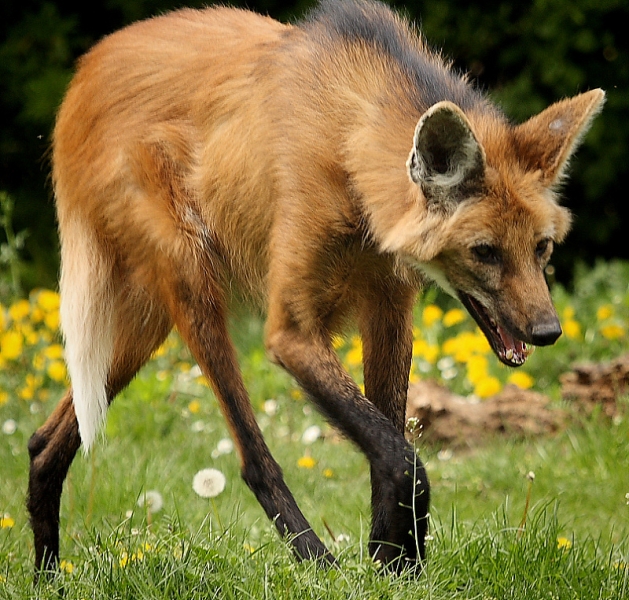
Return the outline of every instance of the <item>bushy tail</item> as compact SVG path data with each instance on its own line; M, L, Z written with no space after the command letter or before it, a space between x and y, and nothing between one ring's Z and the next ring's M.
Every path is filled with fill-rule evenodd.
M70 223L64 222L62 227L61 274L60 288L61 296L61 326L65 340L65 355L72 387L74 407L80 434L85 451L89 450L104 419L108 404L106 385L113 354L114 296L112 273L112 260L106 256L91 227L79 218Z

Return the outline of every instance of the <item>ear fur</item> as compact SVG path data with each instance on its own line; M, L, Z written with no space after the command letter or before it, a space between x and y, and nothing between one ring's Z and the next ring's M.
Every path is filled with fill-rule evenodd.
M519 126L515 130L521 154L530 165L530 169L541 171L543 184L549 187L560 183L571 157L590 126L593 119L602 109L606 94L599 88L577 96L557 102Z
M429 206L438 207L447 210L457 205L461 200L479 191L483 184L485 172L485 153L478 141L466 116L459 107L449 101L443 101L434 105L424 113L416 126L413 143L413 148L407 162L408 173L412 180L420 186Z

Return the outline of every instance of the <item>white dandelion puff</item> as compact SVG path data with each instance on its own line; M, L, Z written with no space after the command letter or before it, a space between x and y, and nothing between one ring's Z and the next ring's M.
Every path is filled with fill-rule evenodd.
M315 442L321 435L321 430L317 425L312 425L305 430L302 435L302 443L309 445Z
M145 507L150 513L154 514L158 512L162 509L163 505L163 499L161 495L158 491L154 490L150 490L145 492L139 497L138 502L138 506Z
M218 443L216 449L220 455L232 453L234 446L232 440L228 438L222 438Z
M277 413L278 409L278 405L275 399L269 399L264 402L263 409L265 413L269 416L273 416Z
M194 491L200 496L206 498L212 498L217 496L225 489L226 483L226 479L223 473L216 469L208 468L201 470L194 475L192 486Z
M16 432L17 428L17 424L15 420L11 419L7 419L3 424L2 428L2 432L7 435L12 435Z

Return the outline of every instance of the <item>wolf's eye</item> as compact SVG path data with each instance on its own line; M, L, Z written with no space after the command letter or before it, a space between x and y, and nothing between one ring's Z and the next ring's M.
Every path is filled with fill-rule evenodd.
M480 244L471 248L475 259L483 263L488 264L498 264L500 261L500 256L499 252L497 248L488 244Z
M552 251L552 240L546 238L539 241L536 247L535 251L538 258L541 258L548 253L546 252Z

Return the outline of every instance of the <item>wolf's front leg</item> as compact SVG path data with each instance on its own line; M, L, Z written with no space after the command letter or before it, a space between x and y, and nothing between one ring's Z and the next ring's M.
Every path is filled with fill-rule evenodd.
M309 395L320 411L351 440L360 448L370 462L374 493L372 540L370 546L373 556L399 571L409 562L415 565L418 553L423 560L429 496L429 487L424 468L411 445L406 441L402 432L370 401L365 397L343 368L332 348L328 336L302 332L289 317L276 310L270 316L267 331L267 347L272 357L292 374Z
M408 385L412 356L413 329L412 310L416 295L415 288L401 283L394 285L389 281L386 286L378 282L372 282L360 308L360 328L363 344L363 354L365 395L389 420L399 433L404 434L405 428ZM387 563L398 561L398 569L417 559L418 552L423 562L425 555L424 540L428 524L427 519L418 517L426 515L429 497L429 490L426 475L420 461L416 458L408 457L409 473L414 472L415 489L409 492L415 499L416 516L413 529L394 532L395 524L385 510L390 477L388 473L381 473L372 467L371 477L372 491L372 525L370 550L373 557ZM401 554L397 544L403 547L403 560L399 561Z

